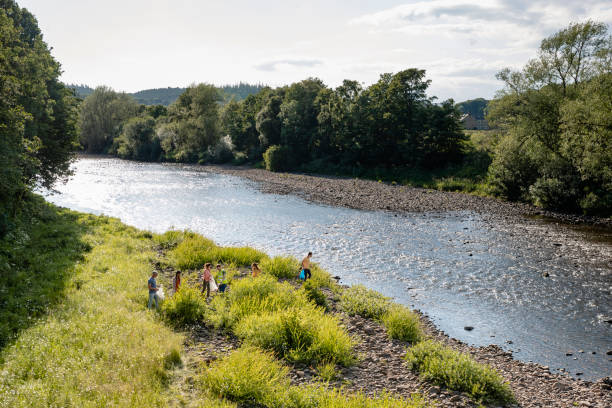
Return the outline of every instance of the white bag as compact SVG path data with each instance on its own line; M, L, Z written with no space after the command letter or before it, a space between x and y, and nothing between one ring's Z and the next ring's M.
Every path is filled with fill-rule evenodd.
M158 299L163 301L165 297L164 291L163 290L163 286L160 285L159 290L156 292Z
M210 283L210 290L213 291L218 291L218 287L215 281L214 277L211 276Z

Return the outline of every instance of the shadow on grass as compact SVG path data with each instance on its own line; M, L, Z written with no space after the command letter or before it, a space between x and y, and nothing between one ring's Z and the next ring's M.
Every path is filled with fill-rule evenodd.
M64 296L65 290L75 271L76 264L83 259L84 253L90 250L90 246L81 239L88 228L87 224L79 222L79 215L68 210L55 207L48 204L39 196L31 196L15 222L16 227L0 240L0 352L13 341L21 331L33 325L37 319L48 313Z

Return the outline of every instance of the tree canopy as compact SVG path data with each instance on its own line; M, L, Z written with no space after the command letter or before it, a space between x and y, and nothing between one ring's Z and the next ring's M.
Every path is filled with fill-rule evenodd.
M498 193L510 199L526 200L547 208L569 211L581 211L591 214L609 215L612 207L612 75L611 67L612 41L605 24L591 21L573 24L543 40L537 56L520 71L502 70L497 76L507 85L489 105L489 121L504 130L506 135L500 143L490 170L490 179Z
M0 221L0 234L6 229L8 217L17 210L26 192L36 186L51 187L56 180L70 175L69 165L77 145L76 120L76 101L71 90L67 89L58 79L61 72L59 63L52 57L48 46L44 41L34 16L25 9L21 8L12 0L0 0L0 78L0 211L2 215Z

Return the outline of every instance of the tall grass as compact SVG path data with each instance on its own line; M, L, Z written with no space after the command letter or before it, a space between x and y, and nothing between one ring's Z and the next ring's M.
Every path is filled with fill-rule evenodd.
M249 265L254 262L258 262L267 257L265 253L249 247L219 247L211 240L196 234L191 233L186 236L176 247L169 252L169 256L174 265L179 269L195 269L202 268L207 263L231 263L242 266Z
M260 265L263 271L279 279L293 279L297 278L299 274L300 263L295 257L288 257L276 256L276 257L264 259Z
M381 320L386 329L388 336L391 338L414 343L421 341L425 337L420 322L419 316L407 308L401 305L394 304L383 316Z
M71 238L60 234L37 234L37 250L48 253L47 259L41 252L38 259L46 259L45 268L56 271L67 280L65 284L54 287L62 303L50 304L46 314L21 331L13 342L2 350L0 361L0 407L47 407L51 406L98 407L102 406L129 407L165 406L169 398L164 392L168 377L168 369L176 362L183 339L160 322L152 312L146 310L147 293L146 282L150 272L150 262L154 254L151 250L152 241L136 230L121 224L118 220L53 209L63 222L76 223L83 232L82 241L92 248L77 264L66 263L64 258L52 256L60 241ZM34 271L30 279L22 281L23 290L27 291L31 280L50 278ZM36 234L53 224L34 223L32 233ZM28 315L28 298L23 298L22 313Z
M246 343L274 351L276 355L291 362L311 364L327 362L348 366L354 362L353 349L353 341L345 330L340 326L337 318L326 314L320 309L313 307L305 307L307 308L283 310L271 313L247 316L238 323L235 329L236 336L244 339Z
M477 363L470 356L460 353L432 340L428 340L419 343L407 350L406 359L411 369L419 373L423 378L444 386L450 389L465 392L477 400L485 402L504 403L514 403L515 399L508 385L496 371L488 366Z
M201 295L200 291L196 288L183 284L177 293L163 302L162 310L167 322L176 327L181 327L203 321L205 317L207 306L205 298Z
M376 319L380 320L389 309L391 305L391 299L375 291L368 289L362 285L355 285L344 290L340 298L341 302L340 303L343 310L350 315L358 315L362 317Z
M198 386L231 401L237 402L241 406L279 408L424 408L432 406L425 400L417 395L410 399L404 399L385 394L378 397L367 397L363 394L347 395L336 389L331 389L318 385L292 386L287 377L288 369L274 359L272 355L252 347L243 347L224 359L216 362L203 372L198 381Z

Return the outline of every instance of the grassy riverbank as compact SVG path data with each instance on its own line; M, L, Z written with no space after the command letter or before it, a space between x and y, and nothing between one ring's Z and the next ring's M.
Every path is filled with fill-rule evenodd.
M296 259L268 256L251 248L223 248L196 234L172 231L159 235L129 227L112 218L83 214L57 208L34 197L23 213L18 226L0 243L1 293L0 407L89 406L181 406L350 407L427 407L432 403L420 395L404 396L385 394L374 397L351 393L327 386L329 380L359 363L361 357L353 349L358 340L345 329L340 313L361 315L378 321L385 327L389 336L404 342L412 369L446 388L465 392L480 401L510 402L514 398L500 376L469 359L438 344L433 353L414 313L365 288L342 289L323 270L313 267L313 279L305 286L289 278L295 275ZM184 269L184 289L164 303L161 313L146 310L146 280L152 269L162 266L167 270ZM228 267L232 290L226 296L216 296L209 304L200 296L195 283L196 268L209 261L223 261ZM184 328L198 326L235 340L239 347L233 352L219 352L214 361L200 361L189 346L191 333ZM297 366L313 367L317 374L306 386L292 386L287 372ZM260 260L265 274L256 280L243 275L245 265ZM327 306L329 296L338 300L341 311ZM178 394L179 389L190 389L188 397ZM168 286L168 274L159 278Z

